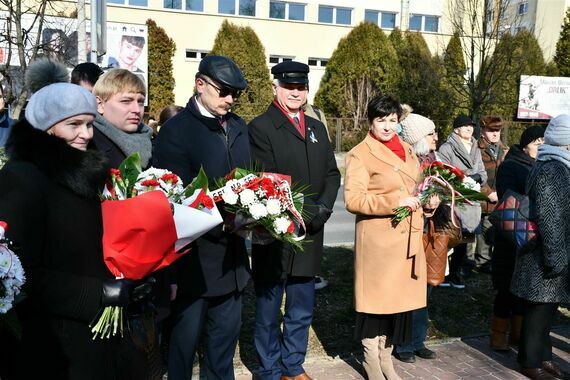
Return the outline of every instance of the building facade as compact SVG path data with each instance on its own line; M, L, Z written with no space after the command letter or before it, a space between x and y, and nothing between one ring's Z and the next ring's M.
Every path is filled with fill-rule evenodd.
M445 46L451 33L445 19L445 0L315 0L293 1L269 0L107 0L107 19L111 22L142 24L152 18L176 43L176 51L173 61L175 82L175 102L183 106L192 94L195 74L200 61L213 47L215 37L223 21L227 19L234 24L252 27L264 45L268 68L284 60L295 60L309 64L311 69L310 78L311 88L309 96L310 100L314 97L328 61L341 38L347 35L355 26L364 21L376 23L387 33L396 28L421 32L424 36L432 53L440 53Z

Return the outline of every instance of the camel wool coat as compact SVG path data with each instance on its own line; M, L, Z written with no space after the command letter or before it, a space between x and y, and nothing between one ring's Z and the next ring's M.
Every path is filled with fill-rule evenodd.
M345 189L344 193L346 209L350 212L356 214L355 259L355 300L357 312L373 314L393 314L418 309L426 306L426 265L422 239L424 223L423 211L420 209L394 227L391 222L395 208L399 207L400 200L414 195L420 175L420 168L418 159L408 144L402 142L406 155L406 162L402 160L382 143L368 135L365 139L348 153L346 160Z

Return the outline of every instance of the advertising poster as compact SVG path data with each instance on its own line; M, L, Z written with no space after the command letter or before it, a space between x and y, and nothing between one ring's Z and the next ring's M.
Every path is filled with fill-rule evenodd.
M566 77L556 77L534 76L522 75L520 80L519 95L517 114L517 119L543 119L547 120L557 116L563 113L568 113L570 109L570 78Z

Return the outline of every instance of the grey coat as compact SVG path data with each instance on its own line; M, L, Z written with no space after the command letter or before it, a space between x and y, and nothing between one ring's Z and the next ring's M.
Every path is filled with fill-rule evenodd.
M560 161L538 161L530 172L527 184L527 193L536 206L536 220L540 233L540 242L537 247L529 252L521 252L517 255L511 285L511 292L519 297L533 302L550 303L565 303L570 302L570 274L568 268L568 263L570 259L570 212L570 169Z
M471 138L472 145L471 152L467 152L465 147L455 133L451 133L447 140L439 149L438 153L442 161L458 168L464 172L467 176L474 175L479 175L482 181L482 185L486 183L487 179L487 174L482 159L480 150L475 139ZM462 225L462 230L472 233L480 233L479 227L481 218L481 207L478 202L471 206L467 205L463 205L455 208L455 212Z

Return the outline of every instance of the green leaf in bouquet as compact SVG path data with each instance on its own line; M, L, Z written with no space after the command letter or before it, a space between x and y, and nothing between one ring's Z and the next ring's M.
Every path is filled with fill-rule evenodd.
M463 197L463 198L467 199L471 201L490 201L488 197L484 193L471 189L464 187L456 189Z
M192 196L196 190L201 189L208 192L208 179L206 174L202 166L201 166L197 176L193 179L191 183L185 188L184 193L185 196L188 197Z
M129 197L136 182L137 178L142 171L141 164L141 159L140 154L137 152L124 159L118 168L126 187L126 192L125 196Z

